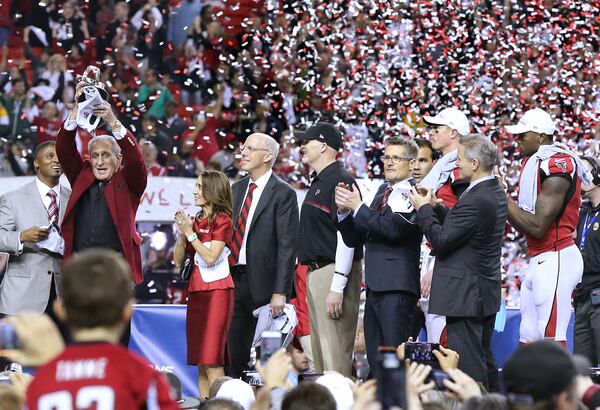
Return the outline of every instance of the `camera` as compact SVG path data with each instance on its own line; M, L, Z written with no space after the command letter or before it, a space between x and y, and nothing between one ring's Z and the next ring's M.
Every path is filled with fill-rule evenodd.
M0 373L0 384L11 384L10 375L12 373L23 373L22 367L20 364L16 363L10 363L6 366L4 371Z
M405 358L415 362L424 364L429 365L435 368L440 368L439 362L437 358L433 353L434 350L439 350L439 343L410 342L405 343Z
M378 363L380 376L378 379L377 392L378 399L381 403L384 410L394 407L406 408L406 382L405 367L404 363L400 361L397 355L395 347L382 346L379 349Z
M259 371L253 370L247 370L242 372L242 376L241 377L242 381L243 381L249 385L255 387L262 387L264 384L262 378L258 372Z
M0 349L18 349L21 347L21 343L19 339L13 326L8 323L4 322L0 322Z

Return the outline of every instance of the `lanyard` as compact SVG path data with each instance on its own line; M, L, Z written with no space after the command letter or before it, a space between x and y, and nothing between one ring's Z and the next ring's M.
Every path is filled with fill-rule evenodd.
M596 211L590 221L590 213L586 214L585 220L582 229L581 237L580 242L580 248L582 251L585 247L586 239L588 232L590 228L594 223L600 211ZM589 224L588 222L589 219Z

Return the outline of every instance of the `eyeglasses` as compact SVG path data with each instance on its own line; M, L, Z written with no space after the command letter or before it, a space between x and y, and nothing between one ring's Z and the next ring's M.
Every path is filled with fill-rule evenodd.
M246 150L251 153L255 152L256 151L265 151L269 152L269 150L268 149L255 147L248 145L242 145L241 147L241 151L242 153L245 149Z
M415 158L409 157L402 157L394 155L392 156L384 155L382 158L383 162L386 163L391 160L393 162L392 163L396 164L404 160L407 161L411 161Z

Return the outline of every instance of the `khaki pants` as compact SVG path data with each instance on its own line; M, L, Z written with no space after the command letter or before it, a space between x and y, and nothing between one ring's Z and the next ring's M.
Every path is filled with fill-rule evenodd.
M358 317L360 288L362 276L362 261L355 261L352 266L344 292L341 319L333 320L329 318L325 302L335 270L335 265L331 264L319 269L307 273L307 302L309 313L312 353L316 373L322 373L326 371L336 371L347 377L351 377L352 369L352 356Z

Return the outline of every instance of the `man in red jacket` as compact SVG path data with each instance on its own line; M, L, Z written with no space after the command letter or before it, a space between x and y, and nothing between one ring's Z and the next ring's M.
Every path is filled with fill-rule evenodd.
M100 135L93 138L88 145L90 160L83 160L78 152L75 139L77 126L77 102L86 83L78 83L75 98L75 108L60 130L57 139L56 150L64 171L72 187L72 195L68 203L62 226L62 231L65 242L65 261L72 254L87 248L108 248L122 254L130 265L134 281L138 283L142 282L141 256L140 250L141 236L136 232L135 217L139 204L147 183L147 172L141 150L135 138L118 120L109 103L105 101L94 107L93 114L103 119L112 135Z

